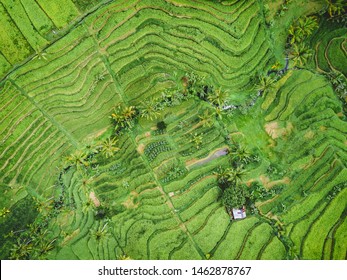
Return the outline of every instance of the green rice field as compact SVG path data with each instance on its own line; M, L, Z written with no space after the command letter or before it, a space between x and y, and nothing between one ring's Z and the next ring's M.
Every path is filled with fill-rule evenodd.
M341 4L342 14L330 14L325 1L215 0L63 0L59 1L39 0L0 0L0 192L0 259L95 260L132 259L137 260L290 260L345 260L347 256L347 49L346 4ZM229 210L244 206L247 218L234 220ZM244 190L233 197L231 205L226 198L229 189ZM301 20L312 21L304 27L300 26ZM234 201L245 198L238 207Z

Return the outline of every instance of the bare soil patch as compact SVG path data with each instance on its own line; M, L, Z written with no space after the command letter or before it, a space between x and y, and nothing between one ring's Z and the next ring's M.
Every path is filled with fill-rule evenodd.
M138 207L139 203L134 204L134 200L138 195L138 193L134 191L132 191L129 196L127 200L126 200L121 204L123 205L128 209L133 209Z
M143 154L144 152L145 144L142 143L138 145L137 150L139 154Z
M101 204L97 197L96 196L94 192L90 192L89 197L92 201L93 202L95 207L99 207Z
M267 133L271 138L275 139L280 138L286 136L291 133L292 129L293 131L293 127L292 123L288 123L286 127L280 127L277 121L272 121L274 122L270 122L265 125L265 129Z

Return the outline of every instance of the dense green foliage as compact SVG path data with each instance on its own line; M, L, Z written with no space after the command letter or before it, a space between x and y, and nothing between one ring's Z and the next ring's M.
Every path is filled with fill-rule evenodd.
M0 200L0 258L40 259L346 259L347 172L346 77L346 27L338 19L343 9L312 1L207 1L171 0L89 1L80 0L48 1L19 1L0 0L0 189L4 196ZM231 221L228 208L246 206L247 219Z

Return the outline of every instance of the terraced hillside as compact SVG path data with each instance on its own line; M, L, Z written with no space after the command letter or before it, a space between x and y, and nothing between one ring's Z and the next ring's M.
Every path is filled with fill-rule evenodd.
M4 196L0 199L1 217L0 258L87 259L288 259L346 259L347 126L341 103L329 82L318 70L337 69L343 73L346 67L344 27L317 39L317 72L291 67L276 78L271 90L255 90L255 81L260 73L266 73L275 62L273 42L265 23L262 1L249 0L243 1L141 0L94 1L86 5L83 0L67 1L63 13L58 13L54 1L19 1L0 1L0 13L7 16L5 28L16 23L17 27L0 46L0 149L0 186ZM241 180L249 190L246 219L232 221L222 202L223 190L220 183L221 171L236 166L245 169ZM122 105L135 115L123 130L114 127L117 110ZM43 15L37 23L26 11L31 4ZM236 153L241 146L246 147L242 155ZM17 56L6 55L5 50L15 52ZM144 114L145 110L154 111L153 116ZM323 45L325 60L320 60ZM20 224L22 213L28 213ZM341 53L329 50L338 47ZM13 38L23 43L13 44Z
M319 31L313 41L315 46L315 63L318 71L328 72L331 71L337 71L342 72L346 77L347 73L346 68L344 62L347 58L346 40L347 40L345 29L344 27L340 26L335 23L325 22L321 27ZM331 33L332 26L336 27Z

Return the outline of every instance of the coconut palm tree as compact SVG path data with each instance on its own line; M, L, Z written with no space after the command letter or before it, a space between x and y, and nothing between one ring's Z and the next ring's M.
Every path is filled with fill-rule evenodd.
M23 239L19 237L20 238L17 238L16 242L11 250L10 257L10 259L19 260L31 259L30 258L30 257L33 251L33 245L31 241L31 239Z
M219 107L220 108L226 103L228 95L227 96L227 91L225 91L220 88L216 90L211 94L207 97L208 101L215 106Z
M222 169L220 166L219 169L217 172L214 172L215 175L217 175L217 178L219 185L223 187L229 182L230 168Z
M195 133L190 135L192 136L190 137L192 137L190 141L190 142L195 144L196 149L200 149L203 141L202 134L203 133L199 134Z
M115 125L115 130L117 130L125 128L131 128L132 126L132 121L133 119L136 115L136 107L134 106L128 106L119 103L115 108L113 113L112 113L110 117L113 121Z
M110 234L107 232L107 228L106 227L108 223L105 223L101 228L101 225L99 226L97 230L90 230L91 234L95 239L99 241L103 239Z
M46 213L50 211L53 207L53 201L54 197L51 197L45 200L39 199L35 197L34 198L36 204L36 208L40 214L41 213L45 212Z
M264 76L260 78L259 82L256 87L256 90L260 91L262 93L266 93L271 91L274 87L275 80L273 79L269 76Z
M303 66L307 63L308 59L313 55L313 51L307 47L304 43L299 43L301 44L294 44L291 53L291 57L295 65L302 67Z
M82 207L82 212L86 214L90 211L89 210L93 209L93 206L91 201L89 200L85 202Z
M199 115L200 123L201 123L203 127L211 127L213 124L213 116L214 118L212 111L211 113L209 109L206 109L203 113L202 115Z
M118 261L119 260L132 260L131 257L130 257L125 253L121 255L116 257Z
M87 155L84 151L78 150L76 151L65 158L65 162L69 165L75 166L78 168L82 166L88 166L89 164L87 160Z
M118 139L112 138L106 138L102 143L102 152L103 154L106 158L113 157L115 153L116 152L120 150L120 148L116 147L116 145L118 141Z
M157 109L156 106L156 101L155 99L152 99L148 100L142 101L140 106L139 107L140 116L145 118L148 120L152 120L157 118L160 114Z
M303 38L303 34L300 32L303 30L296 28L298 27L294 24L293 24L289 27L288 32L290 40L290 44L292 45L297 42L301 42Z
M301 17L293 23L290 27L288 31L290 39L290 44L293 45L293 44L302 42L306 37L311 35L313 32L318 26L318 22L316 17L312 16L307 16L309 17Z
M239 144L237 144L231 152L230 154L232 160L236 160L238 163L242 163L247 164L251 161L251 153L243 146Z
M330 17L338 16L342 15L345 11L346 6L347 6L345 1L341 0L326 0L328 13Z
M317 27L318 29L318 22L316 17L312 16L306 16L308 17L303 17L299 18L298 23L298 27L297 27L300 33L304 37L310 36Z
M34 59L36 58L40 60L47 60L47 53L42 50L39 46L36 46L36 57L35 55Z
M9 209L4 207L0 212L0 217L4 218L4 216L5 218L7 214L11 212L10 211Z
M239 166L235 167L237 168L230 168L228 174L228 181L232 183L233 184L237 185L243 182L242 181L242 180L246 172L246 171L243 167L243 165Z
M37 248L40 256L45 254L54 249L55 245L54 243L56 242L57 238L53 238L52 240L46 241L48 240L43 240L43 241L39 243Z

